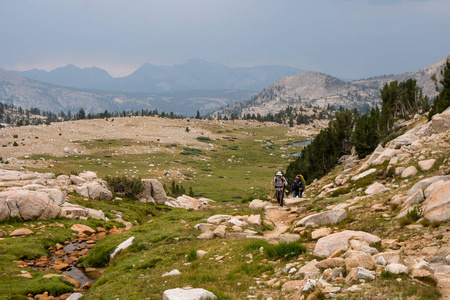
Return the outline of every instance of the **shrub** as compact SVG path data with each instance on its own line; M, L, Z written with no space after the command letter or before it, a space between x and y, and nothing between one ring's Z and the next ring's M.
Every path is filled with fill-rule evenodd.
M114 192L121 195L125 195L125 196L133 199L137 199L137 196L143 192L144 186L140 178L129 178L125 176L120 177L116 177L106 176L106 180L111 187L112 187Z
M422 214L422 210L416 206L406 214L407 215L400 219L400 226L403 227L405 226L413 223L420 219Z
M212 140L208 137L202 136L200 136L196 138L198 141L206 141L204 142L209 141L210 141Z
M197 156L203 154L201 150L200 149L192 148L185 147L180 153L182 155L192 155Z
M194 249L192 249L188 252L187 257L189 262L191 262L197 259L197 251Z

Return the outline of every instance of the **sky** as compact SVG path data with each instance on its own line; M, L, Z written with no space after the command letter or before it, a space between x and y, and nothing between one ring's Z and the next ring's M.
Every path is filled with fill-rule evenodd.
M248 67L260 65L284 65L324 73L345 79L357 79L388 74L399 74L410 71L416 71L450 55L450 0L157 0L0 0L0 68L23 71L35 68L49 70L71 64L81 67L97 66L109 72L114 77L127 76L145 63L157 65L168 65L181 64L190 59L200 59L233 67Z

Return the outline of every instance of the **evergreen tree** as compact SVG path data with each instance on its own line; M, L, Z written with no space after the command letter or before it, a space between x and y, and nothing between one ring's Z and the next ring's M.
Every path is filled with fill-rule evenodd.
M433 115L441 113L450 106L450 63L448 59L443 69L441 71L442 76L443 76L442 80L440 80L440 82L443 86L443 88L435 99L431 107L430 114L429 112L428 118L430 121Z

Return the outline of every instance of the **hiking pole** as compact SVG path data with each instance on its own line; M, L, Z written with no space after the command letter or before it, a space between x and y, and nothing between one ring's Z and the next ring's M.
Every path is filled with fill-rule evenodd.
M271 203L272 193L273 186L271 183L271 189L269 197L269 203Z

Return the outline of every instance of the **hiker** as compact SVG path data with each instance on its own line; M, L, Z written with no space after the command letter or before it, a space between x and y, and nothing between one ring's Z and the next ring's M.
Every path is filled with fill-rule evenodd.
M293 198L297 197L302 198L303 190L304 192L305 187L304 183L300 175L297 175L295 179L292 183L291 190L293 194Z
M271 182L272 186L275 186L275 190L276 190L275 194L275 198L276 198L278 203L281 207L283 206L283 202L284 192L285 188L288 184L287 180L285 179L283 174L281 171L277 171L275 175L276 175ZM272 190L271 193L272 195Z

